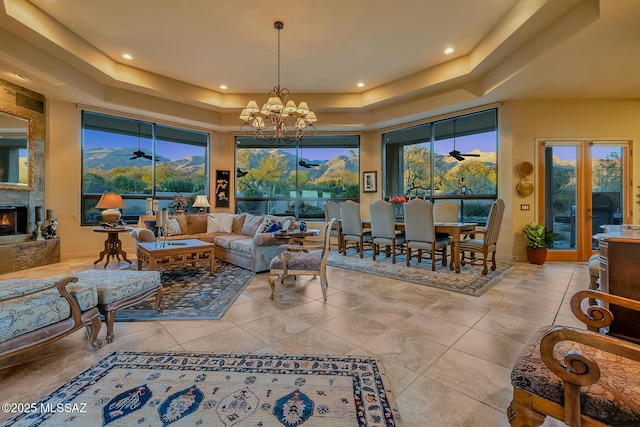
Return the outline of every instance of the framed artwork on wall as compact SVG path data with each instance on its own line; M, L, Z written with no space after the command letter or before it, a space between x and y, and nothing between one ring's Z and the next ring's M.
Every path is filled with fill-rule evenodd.
M216 170L216 177L215 200L215 208L229 208L229 185L230 171L226 170Z
M377 171L365 171L363 173L363 177L362 192L377 192Z

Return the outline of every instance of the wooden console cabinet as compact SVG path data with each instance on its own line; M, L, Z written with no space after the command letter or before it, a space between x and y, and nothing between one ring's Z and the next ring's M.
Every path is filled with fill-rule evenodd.
M593 237L599 241L600 272L600 291L640 301L640 232L623 231L597 234ZM614 321L610 327L609 334L635 342L640 342L640 313L624 308L612 306L610 308L614 316Z

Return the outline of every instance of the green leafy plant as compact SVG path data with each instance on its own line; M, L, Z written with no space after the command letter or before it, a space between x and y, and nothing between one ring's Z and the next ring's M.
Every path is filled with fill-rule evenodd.
M527 238L529 242L529 246L533 248L549 248L553 247L553 241L557 234L548 229L544 226L535 222L535 221L528 224L524 227L523 232Z

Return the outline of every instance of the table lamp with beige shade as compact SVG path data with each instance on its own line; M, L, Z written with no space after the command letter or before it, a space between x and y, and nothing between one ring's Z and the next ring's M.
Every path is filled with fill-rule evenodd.
M101 213L102 222L112 224L117 224L121 217L121 213L118 209L122 209L126 208L126 207L122 199L121 195L113 193L106 193L108 194L103 194L97 205L95 207L99 209L105 209Z
M206 196L204 195L197 195L195 201L192 206L195 207L199 208L198 214L204 214L204 208L206 207L210 207L210 205Z

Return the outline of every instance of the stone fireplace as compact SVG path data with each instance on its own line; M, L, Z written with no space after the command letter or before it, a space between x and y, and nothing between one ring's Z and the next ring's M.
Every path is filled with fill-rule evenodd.
M16 116L29 121L29 137L33 139L33 186L12 185L4 181L0 182L0 274L16 271L59 262L60 258L60 242L58 238L46 240L35 240L35 206L45 208L44 191L45 112L46 98L42 95L4 80L0 79L0 110L3 114Z

